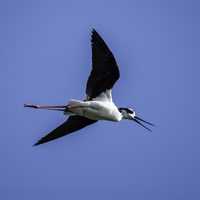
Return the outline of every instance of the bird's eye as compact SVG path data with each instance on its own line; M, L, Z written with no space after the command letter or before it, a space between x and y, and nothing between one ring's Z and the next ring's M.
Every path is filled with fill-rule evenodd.
M122 112L123 110L128 113L131 114L135 113L134 112L132 109L128 108L119 108L119 111Z
M133 114L133 110L131 109L127 109L127 111L128 113Z

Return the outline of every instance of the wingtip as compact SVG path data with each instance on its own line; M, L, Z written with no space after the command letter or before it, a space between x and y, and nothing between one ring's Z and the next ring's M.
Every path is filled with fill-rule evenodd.
M91 36L91 40L92 44L93 44L95 40L103 40L99 34L94 27L93 29L92 27Z
M92 27L91 33L94 37L94 35L98 35L98 33L95 28Z
M34 147L42 144L45 143L43 140L41 140L37 141L35 144L31 145Z
M34 147L40 145L39 141L38 143L37 141L36 143L32 145Z
M91 32L93 32L91 33L96 32L95 28L93 27L91 27Z

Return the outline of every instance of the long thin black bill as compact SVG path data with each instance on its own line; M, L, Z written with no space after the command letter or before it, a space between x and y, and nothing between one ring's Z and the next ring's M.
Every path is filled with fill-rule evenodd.
M154 124L144 120L137 116L134 117L134 118L143 122L152 126L156 126Z
M134 121L149 131L152 132L152 130L143 124L135 118L133 118Z

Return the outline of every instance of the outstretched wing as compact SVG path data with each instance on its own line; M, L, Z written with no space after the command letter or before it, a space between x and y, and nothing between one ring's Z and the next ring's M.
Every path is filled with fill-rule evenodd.
M86 93L88 98L91 99L96 97L107 90L107 89L111 89L120 76L119 70L117 64L113 55L104 41L98 33L93 29L91 38L92 48L92 70L88 79L86 87Z
M64 136L81 129L87 126L96 122L98 121L92 120L91 120L87 118L79 116L70 116L66 121L51 132L39 140L34 146L42 144L58 138Z

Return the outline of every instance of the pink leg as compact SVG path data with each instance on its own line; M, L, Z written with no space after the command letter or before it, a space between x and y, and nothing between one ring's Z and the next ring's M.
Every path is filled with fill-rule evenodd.
M60 105L52 106L46 105L42 105L28 104L24 104L24 107L27 107L37 109L43 109L52 110L63 111L69 106L65 105Z

